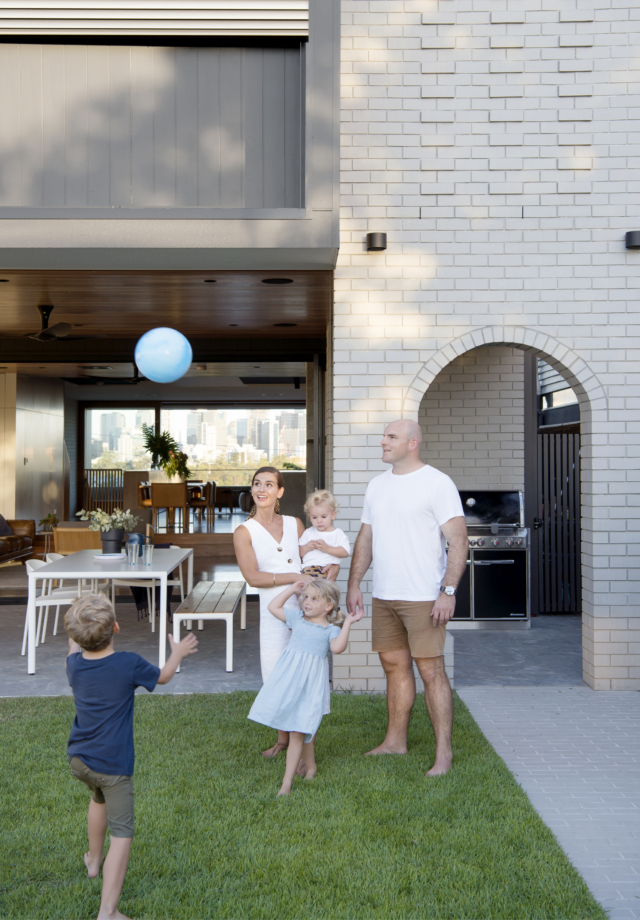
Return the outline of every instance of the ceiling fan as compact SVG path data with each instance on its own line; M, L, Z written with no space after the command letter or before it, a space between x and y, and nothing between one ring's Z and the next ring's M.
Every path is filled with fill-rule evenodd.
M91 338L98 338L104 336L86 335L69 335L72 328L71 324L62 322L49 327L49 319L54 308L54 305L38 305L37 308L40 314L42 323L40 332L29 334L25 337L41 342L51 342L60 339L64 339L67 341L74 341Z

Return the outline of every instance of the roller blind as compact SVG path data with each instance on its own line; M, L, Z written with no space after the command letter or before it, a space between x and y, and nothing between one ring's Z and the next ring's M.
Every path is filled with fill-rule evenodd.
M0 36L99 35L234 36L291 37L307 38L309 29L309 0L165 0L51 0L0 0Z

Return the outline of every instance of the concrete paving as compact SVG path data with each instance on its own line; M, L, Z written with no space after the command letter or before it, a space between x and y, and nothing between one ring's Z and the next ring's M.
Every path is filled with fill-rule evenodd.
M247 630L241 631L239 609L234 619L234 671L228 674L225 669L226 641L226 626L224 622L206 622L202 631L195 630L199 643L198 652L183 662L180 673L175 675L171 682L156 689L154 693L230 692L234 690L258 690L262 685L259 660L259 604L251 601L247 603ZM25 605L2 605L0 611L3 639L0 649L0 697L71 695L66 677L65 662L68 651L68 639L62 623L65 607L61 612L58 636L52 637L54 608L51 609L45 644L38 647L36 654L36 675L27 675L27 658L20 655L25 617ZM154 664L158 663L158 632L152 633L148 619L138 621L135 605L118 601L115 612L122 631L116 638L116 649L137 652Z
M508 766L597 899L609 913L611 920L640 920L640 694L633 692L601 692L565 687L475 688L460 688L458 692L487 738Z
M531 619L531 629L526 631L466 630L449 628L455 639L455 687L490 686L565 686L586 687L582 679L582 650L581 615L541 615Z

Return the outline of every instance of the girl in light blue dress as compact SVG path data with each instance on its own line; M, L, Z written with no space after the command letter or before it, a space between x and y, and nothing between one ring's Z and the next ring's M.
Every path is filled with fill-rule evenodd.
M323 579L317 579L307 585L303 580L290 585L267 606L271 614L292 629L292 636L255 700L247 718L279 730L290 732L284 779L278 795L289 794L301 757L307 768L306 779L312 779L317 773L313 740L324 714L326 687L326 659L330 649L334 655L346 650L351 624L363 618L364 610L344 616L339 610L340 593L334 584ZM301 609L297 611L290 607L285 610L285 604L293 594L298 595ZM342 629L337 624L343 621Z

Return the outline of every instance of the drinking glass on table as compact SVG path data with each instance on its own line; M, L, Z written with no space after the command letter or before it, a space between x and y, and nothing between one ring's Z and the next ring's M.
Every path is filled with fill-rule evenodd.
M131 566L137 564L139 555L139 544L135 543L128 543L126 547L127 553L128 562Z
M154 544L146 544L142 546L142 557L143 565L152 565L153 556Z

